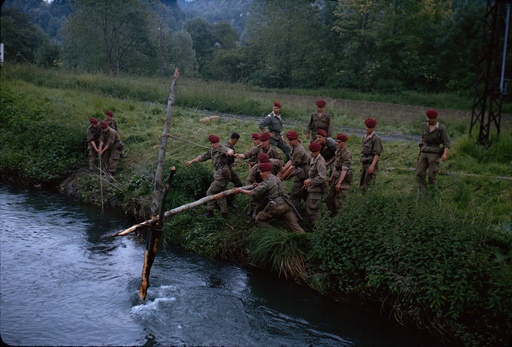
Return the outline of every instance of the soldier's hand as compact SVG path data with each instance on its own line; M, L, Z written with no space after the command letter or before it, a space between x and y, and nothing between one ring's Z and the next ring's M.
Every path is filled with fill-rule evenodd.
M338 193L341 189L341 185L337 184L336 183L335 189Z

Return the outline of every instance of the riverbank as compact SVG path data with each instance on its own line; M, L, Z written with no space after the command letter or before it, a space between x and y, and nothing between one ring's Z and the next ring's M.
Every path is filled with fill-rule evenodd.
M378 181L371 193L364 196L354 187L351 191L344 212L334 219L323 218L320 226L305 235L293 235L280 228L265 231L245 223L245 210L249 202L244 196L236 197L238 209L231 211L227 222L217 217L209 220L197 217L205 210L200 208L178 214L166 222L164 243L176 244L212 258L266 268L279 275L309 286L335 299L366 302L382 309L390 316L409 326L418 326L429 331L445 343L468 345L500 345L509 340L512 329L512 239L510 231L512 190L509 180L499 178L510 174L512 146L509 124L504 121L500 142L487 149L477 146L467 135L469 123L465 111L441 113L440 121L447 126L454 144L448 161L442 164L442 170L455 174L439 176L439 190L427 195L417 195L413 172L418 144L404 137L418 135L425 117L417 105L404 112L404 104L394 112L377 113L382 105L375 106L371 114L354 114L337 105L343 100L329 100L328 109L333 113L337 131L345 131L350 138L348 144L356 163L364 117L373 116L378 119L377 132L396 136L385 140ZM120 210L139 219L148 218L159 142L165 115L165 100L159 90L168 88L162 80L104 79L100 76L78 75L57 78L50 72L29 70L25 74L21 71L3 71L0 94L2 106L0 174L2 181L58 186L81 202ZM220 85L212 86L179 79L176 106L170 131L176 136L169 139L164 172L173 165L178 169L167 202L167 210L203 197L211 180L211 164L204 162L185 169L184 162L204 152L208 135L215 132L224 142L234 130L242 135L236 151L243 152L251 147L250 134L258 129L253 122L229 117L201 124L204 113L193 108L199 101L210 100L210 106L232 114L244 114L246 108L254 111L245 115L259 119L273 100L284 100L283 116L291 121L285 127L301 131L316 97L241 90L241 86ZM118 173L112 178L87 171L87 160L83 141L89 117L103 118L106 109L114 112L125 148ZM235 169L243 179L247 163L237 160ZM231 103L238 106L230 110L222 106Z

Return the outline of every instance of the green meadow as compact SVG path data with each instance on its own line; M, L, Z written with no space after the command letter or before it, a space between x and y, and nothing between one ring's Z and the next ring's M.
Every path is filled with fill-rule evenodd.
M256 131L259 120L270 112L273 101L281 101L286 130L294 129L302 133L319 96L327 101L327 110L333 114L336 131L349 135L348 147L353 157L354 182L358 182L360 146L365 117L373 116L378 120L377 132L383 139L384 152L380 160L377 183L363 196L354 183L342 212L334 219L324 216L316 230L306 221L301 222L309 232L305 235L291 234L278 224L273 229L262 229L244 221L249 197L236 196L237 209L230 211L229 220L199 218L205 209L200 207L182 213L166 220L164 243L177 245L212 258L265 268L278 275L311 287L334 299L361 302L408 325L427 330L444 343L471 346L505 345L512 337L512 106L504 104L500 136L492 135L493 144L489 147L479 146L469 134L472 98L458 95L409 93L376 95L340 90L278 90L194 79L179 79L164 167L176 166L176 173L166 204L166 210L203 198L212 178L211 162L197 163L187 169L183 163L206 151L208 134L216 134L225 142L233 131L241 135L236 152L251 149L251 133ZM2 182L57 187L84 203L118 209L139 220L149 219L152 192L171 79L126 76L113 78L102 75L82 74L17 65L2 67L0 95L0 175ZM442 163L437 189L418 194L414 173L419 139L427 108L437 108L452 140L448 161ZM118 172L112 179L88 171L85 135L90 116L103 119L106 110L113 110L125 148ZM238 159L234 167L243 181L246 175L247 163ZM204 123L199 120L210 115L221 118Z

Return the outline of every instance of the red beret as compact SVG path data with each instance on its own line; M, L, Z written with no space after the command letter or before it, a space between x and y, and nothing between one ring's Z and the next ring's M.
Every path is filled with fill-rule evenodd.
M344 134L340 133L339 135L338 133L336 139L341 141L344 142L348 141L348 137Z
M93 124L97 124L98 122L99 121L95 118L90 118L90 123Z
M317 142L311 142L309 146L309 150L312 152L319 152L321 149L321 145Z
M258 166L259 170L263 172L264 171L271 171L273 167L273 165L269 163L260 163Z
M298 133L296 131L292 130L291 130L286 133L286 136L288 140L293 140L298 139Z
M212 134L212 135L209 136L208 139L211 143L218 143L220 140L221 139L217 136Z
M437 111L433 109L430 109L426 111L426 113L427 117L433 119L431 118L436 118L438 117L438 113Z
M265 132L261 133L259 137L261 141L266 141L270 139L271 137L269 132Z
M377 124L377 120L374 118L369 118L365 120L365 123L366 127L371 128L375 128Z
M108 110L106 113L106 115L111 116L113 117L114 115L112 111Z
M270 158L269 157L266 153L265 153L262 152L258 154L258 161L261 163L268 163Z
M277 107L281 108L281 106L280 102L274 102L274 104L273 105Z
M101 122L100 123L100 127L104 129L108 128L109 127L108 123L107 123L103 121Z
M260 133L252 133L252 139L260 139Z
M317 135L320 135L324 137L327 137L327 133L322 129L320 129L317 131Z
M324 100L320 99L316 101L316 105L319 107L324 107L326 106L326 102Z

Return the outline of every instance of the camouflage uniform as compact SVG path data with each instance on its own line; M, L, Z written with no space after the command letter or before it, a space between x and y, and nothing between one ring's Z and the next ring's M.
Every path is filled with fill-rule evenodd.
M380 155L383 149L382 144L380 139L374 131L369 135L364 135L362 143L362 150L361 155L362 169L360 183L360 187L362 187L363 191L366 191L369 185L374 183L375 181L378 169L378 161L374 168L374 172L371 174L368 173L368 169L371 164L373 160L375 155Z
M268 132L273 133L273 137L271 137L270 142L271 146L277 147L282 150L286 158L285 162L289 160L291 149L283 140L281 133L283 129L283 125L281 115L277 116L272 112L266 116L259 124L259 128L262 129L267 128Z
M326 138L326 143L322 144L322 148L320 153L324 159L326 163L327 164L330 160L331 162L328 166L329 170L332 172L333 165L333 161L331 161L335 156L337 150L337 146L335 140L329 137Z
M425 175L428 171L428 183L435 185L439 167L440 159L444 151L444 148L450 148L451 142L446 130L444 126L438 122L437 122L433 130L431 132L428 123L425 124L422 135L422 141L420 144L420 152L417 163L416 170L416 177L420 189L425 189L427 184L425 179Z
M297 211L300 211L301 203L302 200L306 200L307 196L307 192L301 188L304 186L304 180L308 178L309 168L310 156L305 150L302 144L298 143L297 146L293 147L292 150L290 160L292 164L295 168L294 173L294 180L292 190L290 194L291 200Z
M323 194L325 190L326 174L326 164L324 158L319 154L315 157L310 157L309 178L311 181L307 189L306 211L312 223L315 223L320 216L320 208Z
M277 173L283 165L282 159L276 147L270 145L268 149L263 148L261 144L253 147L248 151L245 152L244 155L245 158L256 158L252 161L258 162L258 153L264 153L268 155L270 159L276 159L270 161L274 166L274 171Z
M333 126L332 116L328 112L324 112L321 117L316 110L315 112L311 113L310 118L307 124L306 129L306 134L310 134L312 140L315 141L317 136L318 129L322 129L326 132L328 137L331 137Z
M294 213L292 208L289 203L285 201L286 198L283 193L283 182L271 173L265 180L252 190L252 196L257 199L260 198L266 198L267 203L264 209L257 214L256 221L260 226L266 228L271 227L270 220L278 219L287 225L293 232L300 233L304 233L304 231L299 224L296 216Z
M227 160L227 164L229 168L230 172L230 180L234 185L234 187L240 187L242 186L242 182L241 180L234 169L233 170L233 165L235 161L235 157L233 156L229 156ZM234 207L234 202L235 196L233 195L229 195L226 199L228 206L230 206ZM233 144L232 146L228 141L224 146L230 149L235 153L235 149Z
M101 130L100 143L103 142L103 148L108 147L108 148L103 154L102 160L107 169L111 174L116 172L120 157L123 149L123 145L120 140L120 136L118 132L113 129L109 127L107 131Z
M90 125L87 129L87 148L89 156L89 168L92 172L96 167L97 157L97 153L93 146L92 146L91 142L95 142L97 149L99 146L99 141L101 134L101 129L98 124L96 126Z
M215 170L214 179L206 193L206 196L214 195L226 190L228 183L231 179L230 169L228 163L229 158L227 154L229 150L226 146L220 145L217 149L210 149L202 155L198 157L199 161L202 162L211 159ZM211 200L207 202L207 210L213 213L216 203L219 205L221 214L227 214L228 210L227 205L226 198L215 200Z
M339 211L342 205L343 200L347 195L353 176L352 170L350 168L352 161L352 157L350 152L346 146L341 149L339 148L336 153L336 158L334 162L334 169L327 198L326 199L326 204L331 216L335 216ZM346 175L341 184L341 190L338 192L335 187L343 170L347 171Z

